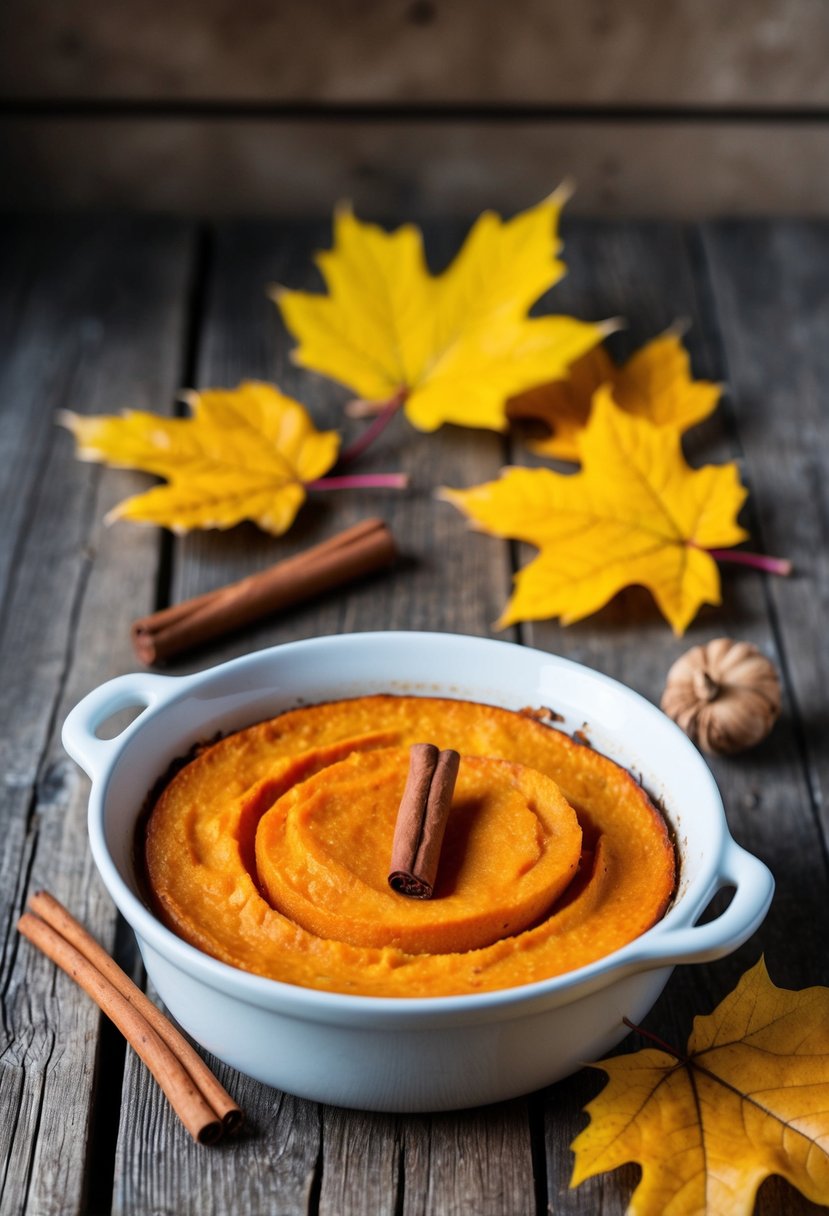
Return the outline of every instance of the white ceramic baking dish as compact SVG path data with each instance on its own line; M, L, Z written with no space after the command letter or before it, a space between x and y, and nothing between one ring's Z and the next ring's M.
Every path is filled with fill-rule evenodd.
M247 1074L294 1094L338 1105L385 1111L440 1110L493 1102L543 1087L606 1052L627 1033L622 1018L641 1021L662 990L674 964L711 961L733 951L760 925L772 898L773 880L768 868L731 839L715 782L700 755L674 724L646 700L615 681L563 658L507 643L449 634L389 632L317 638L258 652L195 675L175 678L140 672L116 678L90 693L66 719L62 737L67 751L90 776L89 830L92 853L106 887L135 933L148 974L175 1019L208 1051ZM191 745L302 704L381 691L464 698L513 708L548 705L564 716L563 730L585 729L593 745L635 772L664 808L675 833L681 866L677 896L663 920L618 952L571 973L529 986L475 995L410 999L360 997L308 990L253 975L219 962L181 940L159 922L140 898L133 853L136 822L152 785ZM114 740L98 738L97 729L113 714L130 706L144 709ZM695 924L714 894L723 887L735 888L730 906L710 923Z

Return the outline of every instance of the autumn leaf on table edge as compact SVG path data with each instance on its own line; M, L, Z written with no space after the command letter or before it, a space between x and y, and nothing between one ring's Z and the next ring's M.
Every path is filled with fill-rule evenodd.
M684 432L710 415L716 407L722 392L722 386L713 382L693 379L689 356L678 329L674 328L653 339L638 350L621 367L615 364L604 346L596 346L573 363L566 377L534 388L508 402L507 413L510 418L531 418L542 422L552 430L551 436L530 443L531 450L551 458L578 463L580 437L589 417L593 395L604 383L610 386L615 403L627 413L648 419L658 425L672 425Z
M275 536L287 531L310 489L350 484L403 484L394 474L320 480L337 460L340 440L336 431L317 431L304 407L268 383L248 381L233 389L211 389L187 395L191 418L168 418L145 412L127 412L123 417L80 415L63 411L58 420L74 434L79 458L145 471L167 479L168 483L126 500L109 513L108 522L121 519L164 526L181 533L196 528L229 528L247 518Z
M526 317L530 308L565 273L557 230L564 194L559 192L506 222L489 210L477 218L456 258L442 274L432 275L426 263L420 229L409 223L392 232L358 220L347 207L335 211L333 249L316 255L328 294L273 288L271 293L289 330L300 343L292 355L295 362L344 384L366 402L404 401L407 417L419 430L432 431L444 423L504 430L506 399L540 383L562 376L572 362L602 339L615 324L593 324L562 316Z
M518 621L559 617L565 625L599 611L621 588L638 583L648 588L675 632L681 635L703 603L720 603L720 582L717 564L708 551L740 544L748 536L735 520L747 494L734 463L691 470L682 455L679 431L626 414L615 405L607 385L596 393L590 420L581 441L582 470L569 476L546 469L509 468L498 480L465 490L443 489L439 494L466 514L475 526L494 535L529 542L541 552L516 575L516 588L497 626L504 627Z
M610 1077L607 1085L586 1109L591 1121L571 1145L576 1159L570 1187L631 1161L641 1164L643 1174L628 1207L629 1216L750 1216L759 1185L770 1174L780 1174L814 1203L829 1204L829 989L820 986L792 992L772 984L762 958L710 1015L696 1017L685 1054L650 1048L596 1063Z

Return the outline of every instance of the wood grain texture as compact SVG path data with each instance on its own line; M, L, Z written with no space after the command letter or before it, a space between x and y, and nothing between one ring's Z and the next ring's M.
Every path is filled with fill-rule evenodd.
M530 1213L536 1211L531 1144L529 1105L528 1100L519 1100L469 1111L405 1119L406 1138L404 1164L405 1170L404 1216L500 1216L504 1213Z
M143 406L169 398L177 376L188 247L186 226L173 222L113 221L13 228L13 238L29 251L33 270L25 292L18 297L14 338L3 352L2 373L5 484L14 491L4 518L4 545L10 549L0 642L0 741L3 775L0 916L5 927L2 960L2 1050L0 1086L5 1117L0 1123L0 1205L4 1213L66 1214L84 1211L89 1189L90 1134L94 1128L95 1069L108 1067L105 1059L96 1060L99 1012L73 984L16 937L13 926L32 884L48 886L111 948L116 914L93 872L86 842L85 818L88 784L60 747L59 726L68 708L100 680L131 667L127 628L130 612L152 598L157 550L155 538L146 533L127 549L104 532L100 518L113 501L135 487L134 477L75 463L68 436L55 427L55 411L70 404L87 413L126 403Z
M398 1216L404 1185L402 1146L403 1133L395 1116L352 1112L331 1107L321 1107L324 1155L319 1194L319 1216L359 1216L368 1211L374 1216Z
M408 0L363 0L358 4L334 0L310 5L297 0L270 5L253 0L188 0L172 5L156 0L105 7L88 0L72 0L57 7L45 0L6 0L0 19L0 78L5 96L48 98L214 99L255 101L541 103L753 104L762 107L829 103L824 56L829 20L822 0L735 0L679 0L667 7L641 0L615 5L604 0L524 0L507 8L495 0Z
M826 288L826 268L829 264L829 226L777 223L738 225L723 223L704 230L704 248L711 267L713 301L722 339L746 479L756 492L757 533L765 550L791 558L795 572L791 579L768 581L765 590L785 655L799 729L796 741L807 758L814 806L820 815L825 839L829 836L829 758L825 748L829 654L824 638L829 612L829 460L825 435L829 373L829 295Z
M571 120L466 121L440 118L399 121L248 118L12 117L0 116L0 210L132 209L212 216L247 214L278 216L327 213L335 202L347 197L365 215L473 214L489 206L512 211L536 202L567 176L578 184L571 213L695 218L722 215L823 215L829 203L829 122L734 122Z
M645 1025L681 1049L691 1030L691 1012L707 1012L732 989L742 972L764 952L773 980L782 986L800 987L829 981L829 958L824 946L829 925L825 893L827 877L824 847L798 745L804 726L798 711L800 693L796 679L787 679L785 715L766 744L737 758L712 762L734 836L773 868L778 887L769 917L756 935L736 953L712 965L679 968ZM555 305L582 316L624 314L630 327L614 343L619 358L683 317L692 324L687 339L696 376L729 381L729 349L737 335L719 331L711 303L709 269L689 233L670 225L576 222L565 229L565 255L571 273L555 292ZM754 641L790 675L787 645L769 612L763 577L750 572L730 573L723 568L723 606L704 609L682 640L673 637L647 594L636 587L622 593L601 613L566 629L553 622L528 623L522 630L522 640L601 669L658 702L670 663L690 645L723 635ZM575 1111L600 1088L594 1075L587 1072L549 1090L547 1132L551 1206L560 1213L622 1213L637 1172L625 1171L613 1185L604 1177L584 1183L574 1195L564 1192L570 1143L583 1121ZM741 434L733 408L728 405L689 437L687 448L693 464L714 462L740 454ZM778 1181L765 1184L757 1210L759 1214L804 1213L812 1209L793 1190ZM754 536L760 511L784 512L782 488L754 476L746 524ZM756 341L787 348L789 323L777 311ZM771 275L754 280L754 289L771 310L776 292ZM789 315L795 318L810 307L805 292L795 300L793 287ZM791 401L784 425L795 428L798 408ZM742 387L733 382L728 394L739 401Z

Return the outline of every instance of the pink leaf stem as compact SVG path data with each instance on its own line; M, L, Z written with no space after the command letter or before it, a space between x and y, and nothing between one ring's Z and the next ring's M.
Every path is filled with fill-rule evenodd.
M339 458L338 465L350 463L357 458L374 442L404 403L408 394L407 389L401 389L385 402L380 404L380 411L374 420L357 439L344 449Z
M316 491L321 490L358 489L378 488L405 489L409 484L409 475L402 473L378 473L376 474L361 474L327 477L304 483L306 490Z
M793 567L791 561L784 559L754 553L741 550L715 549L705 550L716 561L740 564L768 573L785 577L791 575Z

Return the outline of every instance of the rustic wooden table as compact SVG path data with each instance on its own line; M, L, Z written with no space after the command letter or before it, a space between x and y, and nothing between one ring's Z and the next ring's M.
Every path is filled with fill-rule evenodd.
M0 238L0 425L2 464L0 699L3 792L0 870L0 1045L0 1209L5 1214L80 1213L372 1213L622 1213L639 1172L632 1166L568 1192L569 1144L584 1122L582 1108L603 1082L588 1069L544 1092L491 1108L435 1116L393 1117L319 1107L218 1069L249 1115L248 1134L211 1151L191 1143L135 1057L73 984L18 938L13 925L31 889L48 886L139 976L132 940L97 881L85 839L87 781L62 751L58 733L67 710L95 685L135 666L127 635L133 616L241 576L371 513L387 517L407 556L397 571L289 613L170 667L175 674L296 637L378 628L422 628L486 635L505 600L517 554L509 545L469 533L456 510L431 498L436 484L471 485L524 455L497 435L448 428L437 437L417 434L398 418L366 460L367 468L405 468L413 478L410 492L334 495L306 507L288 537L274 541L250 528L177 540L148 529L101 525L106 510L147 479L76 462L68 434L54 426L56 410L171 409L180 386L234 385L241 377L275 379L309 405L319 423L340 424L344 392L288 363L289 342L263 289L272 280L302 287L315 281L309 254L329 241L329 224L253 222L204 229L186 222L124 218L5 221ZM752 493L745 517L756 547L794 560L795 577L772 581L750 571L724 570L724 607L702 612L683 642L674 638L645 593L630 589L597 616L569 630L550 622L508 631L508 637L588 663L658 700L669 663L689 644L725 634L755 641L778 661L785 681L785 714L767 744L737 759L714 763L735 836L772 866L779 885L770 915L754 939L726 961L676 971L647 1025L683 1045L695 1013L709 1011L763 951L775 982L792 988L829 982L827 855L829 756L820 743L827 724L829 585L829 340L829 225L783 222L725 223L689 228L657 223L572 222L564 227L570 275L555 291L550 306L586 317L627 316L616 351L628 351L680 318L691 322L688 341L697 373L729 384L721 410L690 439L693 460L738 458ZM817 1211L775 1178L763 1185L758 1210L766 1214ZM427 228L428 246L438 262L456 249L464 224Z

